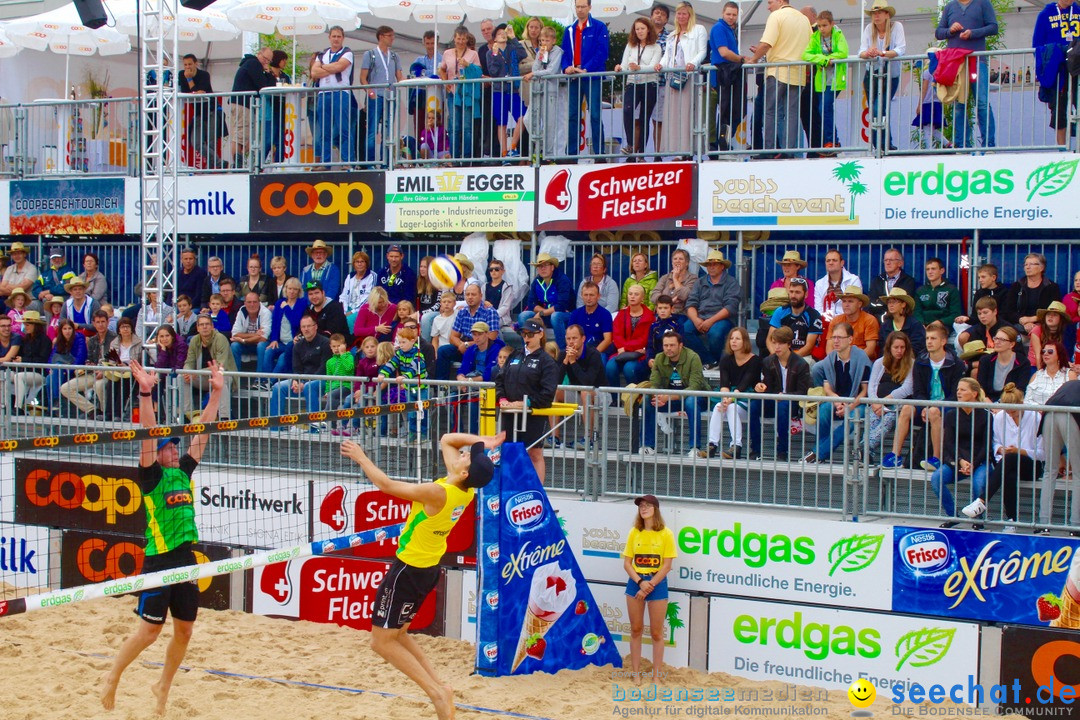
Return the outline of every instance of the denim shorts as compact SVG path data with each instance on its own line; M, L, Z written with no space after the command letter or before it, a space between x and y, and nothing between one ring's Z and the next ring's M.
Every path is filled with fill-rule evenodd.
M668 584L666 576L653 590L645 599L646 602L664 600L668 600ZM625 594L631 597L636 596L640 589L639 584L634 582L632 578L628 578ZM650 579L652 575L640 574L642 581Z

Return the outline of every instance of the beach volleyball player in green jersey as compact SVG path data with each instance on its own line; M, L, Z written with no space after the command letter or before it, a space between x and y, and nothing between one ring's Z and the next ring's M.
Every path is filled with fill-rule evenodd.
M191 547L198 539L195 517L193 473L202 457L210 435L202 434L193 438L186 454L180 455L178 438L150 439L141 441L138 479L147 518L145 558L142 571L147 573L197 564ZM135 612L139 617L135 633L126 639L116 655L112 667L102 679L100 698L106 710L114 709L116 690L122 673L143 651L156 641L170 611L173 617L173 636L168 645L160 679L151 689L156 698L156 713L164 714L173 679L185 655L192 633L198 607L198 589L197 580L141 591ZM131 361L130 368L139 388L139 416L143 428L153 428L157 425L152 393L158 379L157 372L148 372L138 361ZM224 368L211 361L210 394L199 421L205 424L216 421L224 385Z
M370 460L361 446L351 441L342 443L341 454L357 463L370 481L385 493L412 503L411 509L398 541L396 557L377 591L372 623L372 649L419 685L433 702L439 720L452 719L454 712L453 689L441 680L417 644L407 633L410 624L425 599L438 582L440 571L439 564L447 549L447 536L466 511L476 492L493 478L495 467L485 451L499 446L505 438L505 432L491 438L457 432L441 436L440 446L448 475L432 482L418 484L392 480Z

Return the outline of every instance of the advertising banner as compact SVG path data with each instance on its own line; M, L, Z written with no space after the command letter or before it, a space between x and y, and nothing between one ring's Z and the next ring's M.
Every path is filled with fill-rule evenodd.
M0 181L0 235L10 234L10 201L9 197L10 185L10 181Z
M49 528L8 523L0 523L0 583L19 589L49 589L50 554L50 533Z
M252 611L256 614L340 625L370 631L376 593L389 567L389 563L336 556L318 556L254 568ZM435 618L438 588L426 598L410 627L411 631L430 627Z
M85 179L11 181L9 189L10 234L14 235L73 234L125 234L125 187L123 178L101 178Z
M137 467L43 460L18 457L15 461L15 500L14 517L16 522L70 529L119 532L134 536L143 536L146 524L142 494L137 482Z
M775 515L746 513L717 508L710 510L677 510L672 518L664 517L675 532L678 555L668 583L681 590L776 599L780 600L885 610L892 609L892 527L888 526L799 518L798 522L787 522Z
M1080 638L1074 630L1036 630L1029 627L1006 626L1002 628L1000 682L1007 690L1001 708L1016 714L1037 717L1051 716L1072 717L1080 713L1075 698L1080 697Z
M621 667L621 658L565 537L522 443L503 443L496 478L484 488L481 498L480 621L477 645L477 673L485 675L508 675L576 669L594 664Z
M63 533L61 547L61 588L68 588L119 579L140 574L143 570L145 540L117 534L77 531L67 531ZM226 609L230 607L231 590L229 574L199 578L200 607L212 609ZM193 547L196 560L199 564L227 559L232 555L228 547L199 543Z
M655 230L697 227L698 212L694 205L696 173L694 163L632 164L545 166L540 167L539 196L537 204L537 230L651 229Z
M465 232L532 231L536 180L533 168L492 167L430 170L404 170L387 172L385 231L390 232Z
M638 508L628 501L614 503L606 502L589 502L576 499L552 497L551 502L559 516L568 542L586 579L592 581L615 583L626 583L627 577L623 564L622 554ZM676 586L677 568L669 576L669 586ZM672 526L673 531L677 532L677 527ZM673 518L666 518L670 524Z
M178 182L177 218L178 232L219 234L226 233L245 233L249 231L250 217L249 177L245 175L210 175L198 175L197 182L190 179ZM135 233L140 231L141 215L140 178L127 178L125 182L126 190L125 225L129 232Z
M965 684L978 674L979 628L977 624L857 611L714 597L710 601L708 670L755 679L846 690L859 677L865 678L882 695L898 683L906 688L915 682L923 686Z
M920 613L995 622L1080 628L1080 590L1069 591L1080 579L1080 541L1064 538L966 531L895 527L894 554L893 610L908 610L917 606Z
M384 172L355 172L279 174L275 173L251 176L250 181L250 232L345 232L352 231L381 232L384 227Z
M284 485L280 475L262 476L241 476L223 469L207 467L196 471L196 520L201 541L256 548L275 548L309 541L308 515L309 495L309 483Z
M869 158L846 160L757 161L750 163L724 162L700 164L699 171L698 212L700 228L706 230L757 229L848 230L877 228L879 199L876 190L879 184L879 162Z
M314 481L313 486L313 541L324 540L405 522L412 503L394 497L375 489L366 489L354 483L341 483ZM455 564L475 564L475 506L471 504L447 537L447 552L443 562ZM392 537L351 550L353 556L368 558L392 558L398 550L398 538Z

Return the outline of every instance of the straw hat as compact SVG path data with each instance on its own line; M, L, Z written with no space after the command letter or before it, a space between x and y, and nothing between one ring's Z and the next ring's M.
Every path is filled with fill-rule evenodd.
M859 299L865 308L869 304L869 299L867 295L863 294L859 288L855 286L848 286L843 288L843 290L839 297L841 299L848 297Z
M781 259L775 262L780 265L791 263L797 264L801 267L807 267L808 262L802 259L800 253L796 250L789 251L786 251Z
M870 8L865 11L865 15L872 15L875 11L882 10L887 11L891 19L896 13L896 9L892 6L888 4L888 0L874 0Z
M456 253L453 257L462 269L465 276L468 276L473 274L475 267L474 263L463 253Z
M326 242L320 239L316 239L311 246L305 249L306 253L311 256L314 250L319 249L325 250L330 255L331 249Z
M30 295L24 289L20 287L15 287L9 295L9 300L15 297L20 295L25 297L29 299Z
M730 267L732 263L728 260L725 259L723 253L718 250L710 250L705 261L706 265L713 262L719 262L725 269Z
M11 253L18 252L29 253L29 251L25 245L21 242L14 242L11 246L9 250L9 254Z
M1041 322L1047 313L1056 313L1060 315L1064 324L1068 324L1071 320L1066 306L1061 301L1054 301L1049 304L1047 308L1037 310L1037 319Z
M967 361L983 355L993 354L994 351L986 348L985 343L981 340L976 340L965 343L959 356L961 360Z
M767 299L760 304L759 308L762 313L769 315L777 309L789 305L789 300L787 290L782 287L769 289Z
M28 310L23 314L22 321L23 323L27 323L43 325L47 325L47 320L41 316L38 311Z
M66 299L64 296L54 295L44 303L44 306L47 307L51 305L58 304L63 305Z
M548 253L539 253L536 258L530 265L539 266L547 263L551 263L558 267L559 264L559 260Z
M879 296L879 300L883 303L887 303L891 299L898 299L903 301L908 307L908 314L912 313L915 308L915 299L906 292L903 288L898 287L894 287L885 295Z
M75 277L63 286L66 292L70 293L73 287L81 287L86 288L90 286L86 281L79 277Z

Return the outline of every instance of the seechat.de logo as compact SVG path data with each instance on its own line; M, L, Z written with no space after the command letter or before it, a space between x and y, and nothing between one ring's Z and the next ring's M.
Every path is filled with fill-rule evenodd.
M931 572L941 569L950 563L951 549L948 538L944 533L934 530L928 530L906 534L900 541L898 547L902 560L910 569L922 572Z
M539 524L544 517L544 506L540 494L535 491L524 491L513 496L506 502L506 516L515 527L522 529L530 528Z

